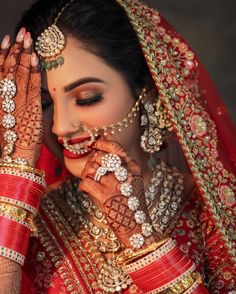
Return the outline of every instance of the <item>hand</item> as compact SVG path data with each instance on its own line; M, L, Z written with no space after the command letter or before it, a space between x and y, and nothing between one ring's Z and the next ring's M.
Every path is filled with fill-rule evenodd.
M17 140L14 146L13 153L10 155L12 159L21 158L25 158L28 162L30 166L34 166L35 162L37 158L42 138L42 114L40 90L40 74L38 66L38 60L36 54L32 50L32 40L29 32L26 33L25 29L23 27L17 35L16 42L10 47L9 37L7 35L4 39L1 46L0 57L0 80L7 78L13 80L17 88L17 93L13 100L15 103L15 109L12 113L16 120L16 125L12 129L17 135ZM0 119L1 125L0 134L1 150L4 150L4 146L6 145L3 135L6 130L2 125L2 120L4 113L1 106L0 111Z
M114 142L99 139L93 147L96 150L93 157L87 162L82 174L82 180L80 183L80 189L84 191L91 196L95 204L98 205L105 215L109 225L116 235L119 240L123 242L126 247L130 247L130 237L134 234L141 232L141 225L136 223L135 218L135 212L131 211L128 206L128 198L122 195L120 191L121 184L115 177L114 173L109 172L101 178L99 182L94 179L97 170L101 165L101 159L104 155L109 153L118 155L122 161L122 166L128 170L128 177L126 181L132 185L133 189L132 196L136 196L140 202L139 209L145 212L146 216L146 222L151 223L145 199L144 187L141 173L141 169L134 160L131 159L129 155L125 152L121 146ZM157 236L154 236L146 238L146 244L150 243L157 240Z

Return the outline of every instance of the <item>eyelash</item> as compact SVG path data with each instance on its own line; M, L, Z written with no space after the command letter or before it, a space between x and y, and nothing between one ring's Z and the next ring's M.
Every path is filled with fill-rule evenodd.
M85 99L76 99L76 103L75 101L76 106L81 107L85 107L94 105L102 101L103 99L104 98L100 95L98 95ZM52 104L52 102L50 101L44 101L46 100L42 101L42 109L45 110L45 109L50 107Z
M100 95L96 95L87 99L76 99L76 105L79 107L85 107L94 105L102 101L103 99L104 98Z

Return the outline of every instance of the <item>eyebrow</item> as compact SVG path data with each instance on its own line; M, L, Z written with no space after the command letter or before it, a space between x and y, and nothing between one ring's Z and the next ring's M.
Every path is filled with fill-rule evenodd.
M104 81L98 78L92 77L85 77L87 78L83 78L71 83L71 84L68 85L64 87L64 91L67 92L68 92L79 86L83 85L84 84L93 82L96 83L105 83Z

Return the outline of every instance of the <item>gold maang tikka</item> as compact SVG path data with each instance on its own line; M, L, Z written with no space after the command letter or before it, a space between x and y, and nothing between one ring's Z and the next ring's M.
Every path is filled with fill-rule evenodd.
M48 71L54 68L54 69L64 64L64 60L63 56L59 56L64 49L66 44L66 40L64 35L60 29L58 28L57 23L59 19L64 11L74 0L70 0L60 11L57 15L52 25L45 29L37 39L36 44L36 50L38 54L41 58L40 63L40 67L42 71L44 70Z

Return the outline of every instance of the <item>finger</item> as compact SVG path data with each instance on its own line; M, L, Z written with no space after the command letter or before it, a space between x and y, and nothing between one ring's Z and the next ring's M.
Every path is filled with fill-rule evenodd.
M34 51L31 55L31 73L38 73L40 77L40 73L39 60L35 52Z
M27 102L31 100L32 98L34 101L38 99L41 104L41 77L38 63L39 63L38 59L35 53L36 52L33 52L30 57L30 61L31 69L28 86L28 91Z
M3 65L3 73L4 77L6 77L10 79L14 79L15 77L16 68L17 68L21 52L23 40L26 32L25 28L21 28L17 35L16 39L16 43L10 48L10 51Z
M10 43L10 37L11 36L7 35L3 38L1 45L0 54L0 80L2 79L2 75L3 67L5 60L9 51Z
M141 169L137 163L132 159L131 159L129 155L124 151L125 152L119 152L119 154L116 153L121 159L123 161L122 166L127 167L128 171L135 175L140 175L141 173ZM96 151L94 155L92 159L92 160L100 165L101 165L101 160L102 158L106 153L102 151ZM111 149L110 146L114 144L112 144L113 142L116 146L116 151L118 147L118 146L123 149L123 148L119 146L116 142L108 141L103 140L105 142L103 146L106 146L106 148L102 148L108 150L110 147L110 151ZM113 149L111 150L113 151L115 150ZM111 152L110 152L108 153L113 153Z
M94 161L87 161L87 162L82 172L81 177L83 179L88 176L91 176L89 177L94 178L97 170L99 167L99 165L98 164L93 162Z
M105 187L109 188L110 191L114 191L119 192L122 181L119 181L116 176L114 172L110 172L108 171L103 175L97 178L96 175L98 171L98 168L101 166L100 163L99 157L106 153L100 152L96 152L96 156L93 157L93 160L89 160L86 164L84 169L82 173L82 178L88 177L104 186ZM125 182L131 183L133 179L133 174L129 172L128 173L127 178ZM96 163L95 159L95 157L97 161L98 160Z
M108 172L104 175L99 178L99 180L95 178L97 171L100 166L96 163L89 161L87 163L83 172L83 178L87 177L93 180L103 186L109 188L109 191L119 191L120 185L113 172ZM131 180L130 181L131 183Z
M101 199L105 197L103 196L106 195L106 189L100 184L92 179L88 177L86 177L80 182L79 187L80 190L85 192L91 196L99 202L103 200Z
M109 187L111 192L112 191L115 192L119 194L121 193L121 186L123 183L124 182L119 182L115 176L115 174L111 172L108 172L105 176L101 177L100 181L99 181L101 185L106 186L104 187ZM128 177L125 182L131 184L133 180L133 177L129 172Z
M98 139L93 146L94 149L96 149L109 153L116 154L123 157L123 156L127 155L127 154L121 146L116 142L102 139Z
M94 148L108 153L117 154L127 165L128 169L136 174L141 174L141 169L137 164L123 148L123 147L118 144L117 142L100 139L98 139L95 143L93 147Z
M15 72L17 67L18 61L19 63L19 58L22 46L20 45L22 44L14 44L10 49L8 56L7 56L3 66L3 76L9 79L14 80L15 76Z
M15 78L18 86L18 93L21 97L26 99L27 87L29 80L30 76L31 64L31 58L32 44L32 40L29 32L27 32L24 36L23 49L19 59L19 63L17 67Z
M24 27L20 29L16 37L16 42L18 43L22 43L24 39L26 33L26 29Z

